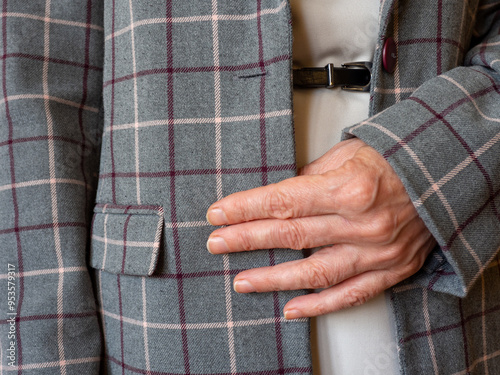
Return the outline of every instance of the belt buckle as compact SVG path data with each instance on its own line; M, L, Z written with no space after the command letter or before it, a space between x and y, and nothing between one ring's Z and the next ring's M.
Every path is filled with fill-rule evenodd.
M358 62L353 62L345 63L341 65L343 68L356 69L364 69L368 70L370 77L369 82L365 85L348 85L342 86L342 90L351 91L365 92L369 92L370 90L371 79L372 69L372 63L367 61L362 61Z
M306 88L332 88L339 87L344 90L362 92L367 92L370 90L372 62L360 61L362 62L351 62L342 64L340 68L335 68L332 62L323 67L308 67L297 69L293 69L293 79L295 87Z

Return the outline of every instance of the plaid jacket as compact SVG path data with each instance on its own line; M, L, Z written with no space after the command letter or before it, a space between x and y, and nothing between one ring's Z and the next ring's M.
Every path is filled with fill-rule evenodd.
M1 26L2 69L0 203L1 296L0 305L1 371L9 374L294 374L311 372L307 320L286 322L281 315L283 305L300 291L239 296L231 290L232 277L242 269L287 261L299 257L300 253L283 249L211 257L204 244L211 230L203 215L210 204L225 195L291 177L295 174L290 75L291 59L291 29L289 5L285 0L142 1L122 0L3 0ZM346 130L346 137L358 136L381 152L394 167L439 245L419 273L392 290L403 374L500 374L500 267L497 254L500 246L500 85L500 4L495 0L381 0L379 44L374 58L371 110L373 117ZM393 36L398 46L398 66L392 75L382 69L381 49L387 36ZM384 373L377 363L367 365L365 373Z

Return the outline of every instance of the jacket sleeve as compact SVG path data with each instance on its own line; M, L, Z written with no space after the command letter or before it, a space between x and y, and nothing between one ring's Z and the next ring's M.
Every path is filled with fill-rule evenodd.
M20 374L98 374L101 354L101 339L90 275L86 265L89 226L94 199L99 155L101 127L102 58L103 52L102 2L98 0L60 0L56 2L37 0L10 0L3 2L1 25L1 58L0 150L2 165L0 173L0 254L2 299L0 304L2 369Z
M479 5L476 17L475 36L463 64L425 82L405 100L398 102L367 120L345 130L345 137L358 137L380 152L392 166L403 182L420 215L439 244L422 269L408 281L435 290L462 297L466 295L474 283L487 267L493 265L500 246L500 34L500 13L498 4L490 1ZM408 74L418 67L406 67Z

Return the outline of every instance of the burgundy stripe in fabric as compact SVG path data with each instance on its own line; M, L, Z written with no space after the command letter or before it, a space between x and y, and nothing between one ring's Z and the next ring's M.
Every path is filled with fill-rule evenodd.
M220 66L216 67L212 66L198 67L184 67L176 68L172 67L162 68L140 71L135 74L131 74L104 82L103 87L105 88L110 85L111 85L143 76L163 74L186 73L202 73L218 71L223 72L234 72L247 70L257 68L262 68L278 62L288 61L290 59L290 55L281 55L261 62L241 65L229 66Z

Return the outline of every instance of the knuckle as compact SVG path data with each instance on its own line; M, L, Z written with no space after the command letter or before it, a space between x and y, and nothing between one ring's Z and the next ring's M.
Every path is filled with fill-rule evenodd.
M287 219L293 217L293 204L288 195L277 185L274 190L273 188L265 197L264 205L268 208L268 214L272 217L279 219Z
M415 274L420 270L423 265L423 261L417 257L417 258L406 259L395 264L390 270L392 277L396 280L394 283L401 281Z
M386 276L385 274L384 280L388 286L393 286L405 279L408 277L400 274L400 273L392 271L393 270L388 270Z
M372 205L375 199L375 193L376 191L370 183L363 179L356 184L356 187L353 192L355 194L354 201L357 205L359 210L364 211L368 210Z
M392 264L401 260L401 256L403 252L404 249L400 246L396 245L393 245L389 246L383 246L378 254L378 255L380 262Z
M378 184L379 184L377 176L360 168L359 162L350 160L346 162L346 172L350 174L352 177L346 185L342 192L346 202L354 212L365 212L372 208L376 200L378 192Z
M280 246L286 247L298 250L304 249L306 246L306 241L305 234L301 225L293 221L285 221L282 225L278 226L276 236L278 240Z
M352 307L360 305L365 303L372 297L369 292L366 291L358 288L352 288L346 292L344 299L344 302L346 307Z
M253 238L252 233L248 231L241 231L239 234L239 241L240 245L243 250L254 250L255 246Z
M347 171L345 172L350 172L352 173L357 172L358 168L359 168L359 164L357 160L353 158L346 160L343 165L343 168Z
M248 210L248 206L249 207L251 202L250 202L246 199L235 199L231 202L232 206L232 207L230 211L236 213L236 214L231 217L228 218L232 219L236 219L234 217L235 215L237 220L238 218L241 218L241 221L246 222L251 220L252 219L249 215L250 210Z
M422 265L422 263L417 259L413 259L413 260L403 267L400 273L403 278L405 278L409 277L413 275L419 271Z
M325 288L330 286L334 284L333 280L329 276L329 269L324 264L317 262L308 262L305 266L300 273L301 284L313 289Z
M370 225L370 235L374 241L383 244L391 242L394 238L395 233L397 224L396 221L396 217L388 212L384 212L377 215Z

